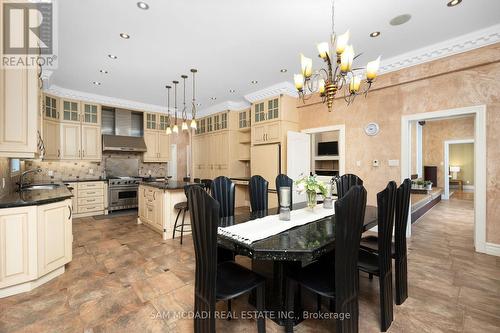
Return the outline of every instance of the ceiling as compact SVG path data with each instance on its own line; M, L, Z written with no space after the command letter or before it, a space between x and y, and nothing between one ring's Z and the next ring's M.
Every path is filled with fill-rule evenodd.
M140 10L134 0L58 0L58 68L51 77L51 83L67 89L161 106L166 104L165 85L185 74L190 75L189 68L197 68L197 94L201 109L229 100L241 101L244 95L282 81L292 81L293 74L299 70L299 52L303 53L313 58L317 69L321 61L316 56L316 43L328 40L331 29L331 0L211 0L146 0L150 10ZM362 65L380 55L384 59L393 58L404 53L500 23L500 1L484 0L465 0L457 7L446 7L447 0L336 0L336 31L341 34L349 27L355 52L364 52L357 63ZM392 26L388 23L394 16L410 13L413 19L401 26ZM380 31L381 35L375 39L368 36L372 31ZM132 36L128 40L120 38L122 31ZM191 84L188 80L188 99L191 98ZM182 101L182 86L179 85L179 101ZM117 55L117 60L108 59L108 54ZM99 69L108 70L109 74L100 74ZM93 81L102 82L100 86L93 85ZM281 73L280 69L288 69L287 73Z

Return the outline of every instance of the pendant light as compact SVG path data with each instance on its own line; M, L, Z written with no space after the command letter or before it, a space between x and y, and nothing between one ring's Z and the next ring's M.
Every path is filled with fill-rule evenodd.
M190 126L191 128L196 130L197 129L196 116L196 108L195 89L195 74L197 71L197 69L192 69L189 71L191 71L193 79L193 83L192 96L193 94L192 101L192 108L191 115L192 113L192 118Z
M167 123L166 134L168 135L172 134L171 123L170 103L170 92L171 86L167 85L166 87L167 91Z
M188 76L186 75L182 75L181 77L183 80L183 100L182 119L182 127L181 127L183 131L187 131L188 130L187 121L187 117L186 98L186 80Z
M177 123L177 83L178 85L179 81L173 81L174 87L174 102L175 104L174 109L175 119L175 123L172 130L173 132L173 133L177 134L179 131Z

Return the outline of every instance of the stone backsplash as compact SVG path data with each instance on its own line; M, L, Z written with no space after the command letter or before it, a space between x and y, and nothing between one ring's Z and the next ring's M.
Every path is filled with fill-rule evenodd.
M18 182L20 177L20 173L15 175L11 175L10 166L10 159L6 158L0 157L0 197L4 195L12 192L17 189L16 183ZM21 161L20 168L21 168L21 172L24 171L24 162ZM5 179L5 186L3 186L2 179Z

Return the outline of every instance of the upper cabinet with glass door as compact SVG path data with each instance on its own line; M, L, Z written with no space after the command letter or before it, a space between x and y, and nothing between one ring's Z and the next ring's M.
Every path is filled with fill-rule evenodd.
M252 108L254 124L265 121L282 120L282 114L281 96L257 102L254 104Z
M160 114L159 116L158 129L162 131L166 131L168 122L168 117L169 116Z
M145 129L150 130L157 130L157 127L158 115L153 113L145 113L144 116L144 121Z
M249 128L251 123L250 110L243 110L245 111L240 111L238 114L238 128L241 129L245 129Z
M58 120L59 118L59 113L58 102L57 98L48 95L44 95L44 117L48 119Z
M101 108L100 105L93 104L87 103L82 103L82 111L83 113L82 122L89 125L100 125L101 122L100 119Z
M267 101L267 120L278 119L279 117L279 98L274 98Z
M65 99L61 100L61 108L62 116L61 120L67 122L80 122L80 104L78 101L68 100L63 100Z

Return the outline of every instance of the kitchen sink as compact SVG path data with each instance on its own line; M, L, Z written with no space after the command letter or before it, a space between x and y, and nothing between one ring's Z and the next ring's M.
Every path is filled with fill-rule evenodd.
M63 185L59 184L35 184L33 185L29 185L25 187L22 188L23 191L40 190L53 190Z

